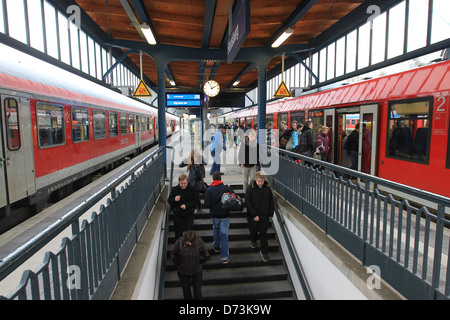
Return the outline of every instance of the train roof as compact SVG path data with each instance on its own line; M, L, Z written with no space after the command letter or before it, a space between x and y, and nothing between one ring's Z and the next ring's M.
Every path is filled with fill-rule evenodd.
M119 93L67 71L33 57L22 52L2 44L0 44L1 55L0 56L0 88L4 88L16 91L59 98L80 104L91 104L103 106L116 109L124 110L129 112L157 114L158 110L155 108L125 96ZM171 119L176 117L169 114L165 114Z
M303 96L273 103L268 104L266 109L268 114L318 108L341 105L367 103L388 99L403 99L418 96L424 96L434 94L435 92L450 91L450 61L445 61L439 63L369 80ZM252 107L229 115L233 118L238 118L256 116L258 112L257 107Z

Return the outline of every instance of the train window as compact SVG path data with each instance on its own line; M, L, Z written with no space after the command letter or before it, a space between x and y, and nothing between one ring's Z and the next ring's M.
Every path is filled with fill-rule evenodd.
M109 112L109 136L112 137L118 136L118 118L117 113L113 112Z
M432 104L432 98L423 98L419 99L406 101L393 101L389 103L388 128L386 152L388 157L428 164L429 157L430 127Z
M127 114L120 113L120 129L121 135L126 135L128 132L127 118Z
M95 110L93 112L94 132L94 139L101 139L106 138L106 122L105 111Z
M89 117L88 110L83 108L77 107L72 107L72 134L73 142L83 142L89 140Z
M6 126L7 142L7 146L9 150L14 151L19 150L21 146L20 135L20 128L18 112L18 105L17 100L10 98L4 99L5 112Z
M128 117L129 121L128 119L129 129L129 133L131 134L135 133L135 124L134 115L129 115Z
M63 106L38 102L36 106L37 130L39 147L44 148L53 146L57 146L65 144L64 112Z
M295 119L300 125L300 123L303 124L305 123L305 113L303 112L298 112L294 113L291 113L291 124Z

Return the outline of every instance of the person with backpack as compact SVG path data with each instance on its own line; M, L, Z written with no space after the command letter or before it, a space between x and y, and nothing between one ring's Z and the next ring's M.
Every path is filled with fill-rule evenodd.
M206 191L204 202L206 208L210 208L210 212L213 224L213 249L216 253L220 252L221 261L225 264L229 262L228 234L230 223L230 210L222 208L222 204L221 200L222 196L229 188L229 186L222 184L220 172L217 171L213 173L213 181Z
M257 171L259 163L259 145L257 141L257 134L255 130L251 130L245 138L244 143L241 144L238 156L238 161L242 169L244 191L248 188L248 186L253 180Z
M193 230L188 230L183 233L182 237L178 238L175 243L171 253L172 260L177 267L178 275L182 287L184 299L192 300L191 283L193 287L194 299L202 299L202 285L203 271L202 264L209 260L209 254L201 237L199 237Z
M270 218L273 216L274 210L274 197L270 186L266 179L266 175L259 171L255 174L255 179L246 191L245 198L245 202L247 206L247 217L251 238L251 242L250 244L251 248L256 248L256 242L259 236L260 244L260 252L261 258L264 262L268 262L268 229L271 224Z

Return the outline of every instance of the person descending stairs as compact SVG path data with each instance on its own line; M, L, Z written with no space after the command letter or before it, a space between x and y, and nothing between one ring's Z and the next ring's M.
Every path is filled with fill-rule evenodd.
M283 255L274 229L270 227L268 231L268 262L263 261L260 254L259 240L254 248L252 244L247 220L247 210L245 206L242 212L231 212L228 237L229 251L229 260L224 264L220 252L216 252L213 248L213 224L209 210L204 208L204 196L201 195L203 209L201 213L195 213L194 229L197 235L202 238L209 251L211 259L203 265L202 299L222 299L226 300L239 299L296 299L295 293L286 268ZM165 277L164 300L174 300L183 299L183 293L177 273L177 269L170 256L175 240L172 222L171 221L167 250ZM245 197L241 185L230 186L243 198Z

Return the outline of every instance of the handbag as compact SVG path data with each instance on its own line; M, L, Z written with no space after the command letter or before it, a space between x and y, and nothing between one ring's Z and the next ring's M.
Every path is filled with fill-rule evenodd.
M224 192L222 195L221 200L221 205L223 209L231 210L232 211L242 211L243 209L242 201L241 197L234 192L231 187L228 187L228 192Z

